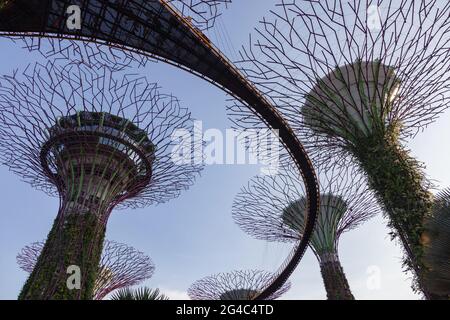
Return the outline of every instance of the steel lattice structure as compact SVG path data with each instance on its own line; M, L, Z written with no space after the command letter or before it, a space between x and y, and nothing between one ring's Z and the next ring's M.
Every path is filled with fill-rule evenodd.
M160 93L156 84L147 82L146 78L127 75L118 78L107 68L94 70L84 65L74 64L62 66L49 62L45 65L36 64L29 67L21 77L18 73L0 78L0 160L25 181L53 196L58 196L60 200L59 212L37 265L21 293L22 298L89 298L99 259L107 222L113 208L135 208L165 202L177 196L191 185L204 164L194 162L195 144L184 157L191 160L180 163L174 161L173 155L180 152L181 146L171 135L177 130L192 131L193 123L190 114L173 96ZM68 261L79 266L85 275L82 290L67 292L58 275ZM32 295L37 290L37 296Z
M189 297L193 300L252 300L259 295L261 291L265 289L266 286L274 280L275 275L268 272L252 270L250 271L235 271L228 273L221 273L207 277L196 282L189 288L188 293ZM274 300L280 297L290 289L290 283L286 282L283 286L266 298L266 300Z
M270 17L263 20L253 36L249 46L241 51L242 60L237 63L242 71L273 102L286 118L311 154L325 164L356 162L367 177L369 183L389 216L389 225L393 230L393 235L399 237L405 250L405 265L419 276L418 286L427 296L427 289L420 284L421 274L426 273L421 258L424 252L420 237L425 217L431 213L432 199L428 182L422 170L423 165L412 157L402 143L432 122L450 106L450 4L446 1L411 0L347 1L328 0L324 1L282 1ZM230 108L230 115L236 125L246 128L260 127L262 123L238 103Z
M105 241L99 266L99 275L95 281L94 296L94 300L100 300L115 290L132 286L137 285L152 277L155 269L153 262L148 256L130 246L112 241L106 240ZM17 264L26 272L31 273L35 266L45 244L45 240L41 242L36 242L24 247L17 256Z
M69 39L37 37L31 37L27 34L23 35L18 35L13 33L11 36L12 41L19 43L30 51L37 51L47 58L58 57L73 61L80 61L92 67L107 66L114 70L121 70L133 64L140 66L144 65L148 62L148 58L123 49L86 41L82 42L76 41ZM200 30L208 30L213 27L216 19L221 14L221 10L226 7L232 0L168 0L167 3L177 9L181 15L190 20L194 26ZM13 0L8 4L12 5Z
M97 0L84 1L82 7L84 13L80 30L68 30L65 23L67 18L66 7L80 2L63 0L49 0L44 3L35 0L25 1L16 0L15 4L8 9L0 11L0 34L11 36L27 35L26 36L58 38L87 41L127 50L169 63L203 78L245 103L268 127L279 130L279 139L295 162L307 186L309 206L307 227L303 237L290 258L280 270L279 275L258 298L265 298L280 287L287 279L302 257L313 229L318 206L318 194L316 176L310 160L300 141L284 118L250 81L230 62L193 23L164 0L130 0L119 2L101 2Z
M320 184L321 200L316 226L309 244L320 264L328 299L354 299L339 260L338 247L340 236L345 232L351 230L381 211L374 196L368 189L366 182L356 171L336 166L330 170L323 170L319 167L318 172ZM279 242L295 242L301 239L305 226L305 218L304 213L307 209L304 188L300 180L292 174L293 166L286 165L275 176L256 176L241 191L234 200L232 212L234 220L243 231L257 239Z

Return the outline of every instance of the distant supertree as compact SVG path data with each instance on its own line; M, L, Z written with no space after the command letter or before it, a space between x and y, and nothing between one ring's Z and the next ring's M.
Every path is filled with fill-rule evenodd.
M321 197L318 216L315 229L309 245L319 262L328 300L347 300L354 299L339 259L338 250L339 239L341 234L356 227L379 212L379 207L374 197L368 189L363 179L354 172L336 167L330 170L323 170L318 171ZM277 175L271 176L257 176L250 181L235 198L232 211L233 217L237 224L248 234L258 239L279 242L298 242L301 238L306 224L305 213L308 208L303 185L300 178L293 174L294 168L287 165L281 169Z
M413 158L402 142L435 120L450 104L450 3L446 1L412 0L321 1L309 0L282 0L270 18L263 20L253 36L249 47L242 49L240 67L255 84L272 99L305 144L306 149L325 163L355 161L367 176L369 185L376 193L389 218L389 226L393 229L392 236L399 237L406 252L405 264L419 275L426 272L422 263L423 247L421 241L424 219L431 213L432 195L428 190L429 184L418 161ZM238 105L231 108L232 119L241 127L254 127L262 124ZM419 282L422 291L427 292Z
M61 38L54 35L48 37L28 33L18 32L4 34L30 51L37 51L47 58L63 58L68 60L82 62L87 65L94 68L101 66L106 66L116 71L121 70L131 65L144 66L149 60L149 58L132 52L116 45L96 43L89 41L92 39L86 39L82 41L75 40L70 37ZM201 30L208 30L213 27L217 17L220 16L222 9L227 7L231 0L160 0L175 8L184 16L188 18L195 27ZM0 11L14 5L18 6L20 10L31 10L32 6L27 7L20 3L20 0L10 0L8 1L0 1ZM82 12L86 5L81 1L70 1L66 5L80 5ZM142 0L130 0L128 5L133 6L138 6L142 5Z
M116 79L108 68L102 68L94 71L84 65L72 64L62 67L50 62L45 65L36 64L28 68L21 78L19 74L0 77L0 161L34 187L60 199L59 212L34 269L20 294L20 299L91 299L98 271L106 225L111 212L114 208L135 208L165 202L177 196L191 185L203 166L194 161L194 150L184 150L171 135L181 128L186 135L191 131L193 122L188 111L172 96L159 93L157 85L147 82L146 78L127 75ZM83 272L80 290L69 290L66 285L66 270L69 265L78 265ZM173 157L185 151L182 164Z
M143 281L152 277L155 268L153 263L148 256L130 246L112 241L105 240L99 266L99 272L95 282L93 299L100 300L113 291L142 283ZM17 263L26 272L31 273L33 270L45 244L43 240L42 242L36 242L24 247L17 256Z
M268 272L251 270L252 271L235 271L228 273L221 273L207 277L196 282L189 288L188 293L189 297L193 300L251 300L257 296L274 278L274 275ZM290 283L286 282L285 284L269 297L265 300L274 300L280 297L290 289Z
M429 271L424 278L424 280L429 291L432 299L450 299L450 212L450 189L445 189L436 195L432 216L427 218L425 225L425 232L423 233L422 240L424 244L424 263Z

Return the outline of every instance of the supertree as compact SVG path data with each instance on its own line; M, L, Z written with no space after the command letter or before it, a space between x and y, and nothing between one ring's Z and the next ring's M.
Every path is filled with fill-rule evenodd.
M125 288L139 284L152 277L155 268L151 258L130 246L112 241L105 240L99 266L99 271L95 282L93 300L101 300L110 293L116 290ZM45 244L43 240L42 242L35 242L29 245L25 246L17 256L17 263L26 272L31 273L33 270Z
M271 103L265 97L236 67L195 24L193 17L185 16L172 5L162 0L144 0L106 1L88 0L84 1L54 0L41 1L33 0L16 0L9 8L0 11L0 34L13 36L22 35L39 37L50 37L92 42L126 50L171 64L210 82L244 103L269 127L278 131L278 138L295 162L307 188L309 205L307 228L291 259L277 277L261 294L259 298L267 297L287 280L291 272L301 259L314 226L318 203L318 193L315 172L306 150L287 122ZM71 5L78 5L82 11L81 20L69 15L68 10Z
M235 271L227 273L222 273L210 276L196 282L189 288L188 293L189 297L193 300L251 300L256 296L272 281L273 281L274 275L268 272L262 271L252 270L250 271ZM286 282L285 284L267 298L264 300L274 300L280 297L290 289L290 283Z
M436 194L432 215L426 219L425 230L423 235L424 249L424 263L429 271L424 278L425 283L431 294L431 299L443 299L448 300L450 297L450 252L449 248L450 238L450 189L446 189Z
M72 61L83 62L91 67L106 66L116 71L121 70L131 65L143 66L149 61L148 57L143 56L113 45L97 43L85 39L85 41L77 41L70 37L63 38L53 35L44 38L42 34L35 34L27 32L6 32L4 35L14 41L31 51L37 51L47 58L63 58ZM203 31L211 29L214 25L216 18L221 15L221 10L231 3L231 0L167 0L163 2L177 9L181 15L187 17L196 28ZM5 15L12 15L17 17L12 21L18 21L22 15L26 15L33 11L34 4L29 1L10 0L6 1L0 1L0 17L3 10ZM80 5L82 10L85 8L81 1L70 1L70 3L66 3L67 7L71 5ZM130 1L130 3L137 2L142 1Z
M309 244L319 263L328 299L333 300L347 300L354 299L339 259L338 250L339 239L343 233L356 227L379 212L379 207L374 196L368 190L364 180L356 171L336 166L328 171L318 167L320 198L319 212L315 228ZM290 164L285 164L276 175L256 176L237 195L233 204L232 213L234 220L243 231L257 239L274 242L296 242L300 240L305 228L305 213L307 205L303 184L296 176L292 174L294 168Z
M370 188L374 190L388 217L392 236L399 238L405 250L405 266L416 273L415 289L420 288L427 296L427 290L420 283L421 274L426 273L422 260L423 248L421 241L424 220L430 214L433 201L428 182L422 170L422 164L412 157L403 143L437 118L450 104L450 30L448 26L450 19L450 5L449 1L408 0L324 1L280 1L278 9L273 11L271 17L263 20L246 48L241 51L240 68L277 106L305 144L305 148L315 157L320 156L323 163L356 162L367 177ZM236 105L230 108L233 121L243 127L260 126L260 122L250 115L247 110Z
M191 185L202 168L202 164L194 159L196 144L192 144L191 149L182 146L171 136L179 130L189 135L193 122L189 113L173 96L160 93L156 84L147 82L146 78L127 75L116 79L108 68L93 70L84 65L70 64L63 67L49 61L46 65L35 64L25 70L22 78L18 73L0 78L0 160L25 181L50 195L59 197L60 203L58 214L34 269L20 294L20 299L91 299L93 294L107 221L113 208L135 208L165 202L177 196ZM80 290L71 290L65 285L66 269L71 265L78 266L83 272ZM184 152L182 162L173 157Z

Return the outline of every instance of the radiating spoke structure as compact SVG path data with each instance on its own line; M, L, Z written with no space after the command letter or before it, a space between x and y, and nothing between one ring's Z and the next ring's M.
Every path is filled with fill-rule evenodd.
M189 160L182 163L173 160L173 154L179 153L182 146L171 138L175 130L182 130L187 134L193 129L193 123L190 114L173 96L160 93L156 84L147 82L146 78L126 75L117 78L107 67L94 70L82 64L71 64L63 66L49 62L44 65L37 64L30 66L22 75L16 74L0 77L0 158L3 164L33 186L59 198L60 205L58 214L34 269L20 294L20 299L90 299L93 295L107 222L113 208L135 208L165 202L177 196L191 185L202 168L202 164L194 161L195 148L201 147L193 144L184 157ZM79 267L83 274L80 290L71 290L66 286L67 268L72 265Z
M273 281L274 275L268 272L252 270L250 271L236 271L218 274L207 277L196 282L189 288L188 293L189 297L193 300L253 300L269 283ZM273 300L279 298L290 289L290 283L286 282L282 287L265 299L268 300Z
M116 290L139 284L152 277L155 268L153 263L148 256L130 246L112 241L105 240L99 266L99 271L95 282L93 299L100 300L112 292ZM17 256L17 262L24 271L31 273L33 270L45 244L44 240L43 242L36 242L24 247Z
M212 83L244 103L266 126L279 132L279 139L295 162L307 188L307 195L309 203L308 220L304 235L291 258L279 272L278 276L261 294L261 298L266 297L279 288L298 264L303 254L312 231L317 213L318 199L317 181L312 164L301 142L286 121L278 111L227 57L219 51L192 18L183 15L181 1L147 0L103 1L96 0L78 1L59 0L35 1L14 0L11 5L0 11L0 34L14 36L66 38L106 45L157 59L179 67ZM68 28L67 23L68 16L67 9L69 5L79 5L83 13L80 28ZM215 3L224 5L228 1L193 1L189 2L183 1L192 12L198 9L194 4L200 3L202 7L213 7Z
M368 189L364 181L356 172L337 167L330 170L318 170L320 185L320 199L319 213L314 231L309 244L319 263L328 299L335 300L350 300L354 299L339 259L338 250L339 238L343 233L356 227L380 211L375 198ZM305 226L305 213L307 205L303 187L300 180L295 177L290 166L286 164L277 175L269 176L258 176L252 179L241 191L234 200L232 212L235 222L248 234L258 239L279 242L295 242L301 239Z
M375 192L387 213L392 234L401 240L405 253L405 265L418 275L418 286L427 296L427 290L420 282L420 275L426 271L423 264L423 246L421 242L424 220L431 213L432 197L421 163L412 157L403 142L432 122L450 105L450 5L448 1L409 0L349 1L328 0L322 1L306 0L282 1L269 17L263 19L253 35L250 45L241 51L240 68L273 103L289 122L314 158L321 157L323 162L332 165L336 162L356 162L368 178L369 185ZM237 105L230 107L230 114L236 125L248 128L262 125L247 110Z

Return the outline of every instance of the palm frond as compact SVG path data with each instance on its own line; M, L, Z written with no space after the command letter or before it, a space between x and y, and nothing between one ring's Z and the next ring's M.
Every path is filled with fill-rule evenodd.
M161 293L158 288L152 289L146 287L142 287L137 289L126 288L118 290L116 293L111 296L111 300L170 300L165 294Z

